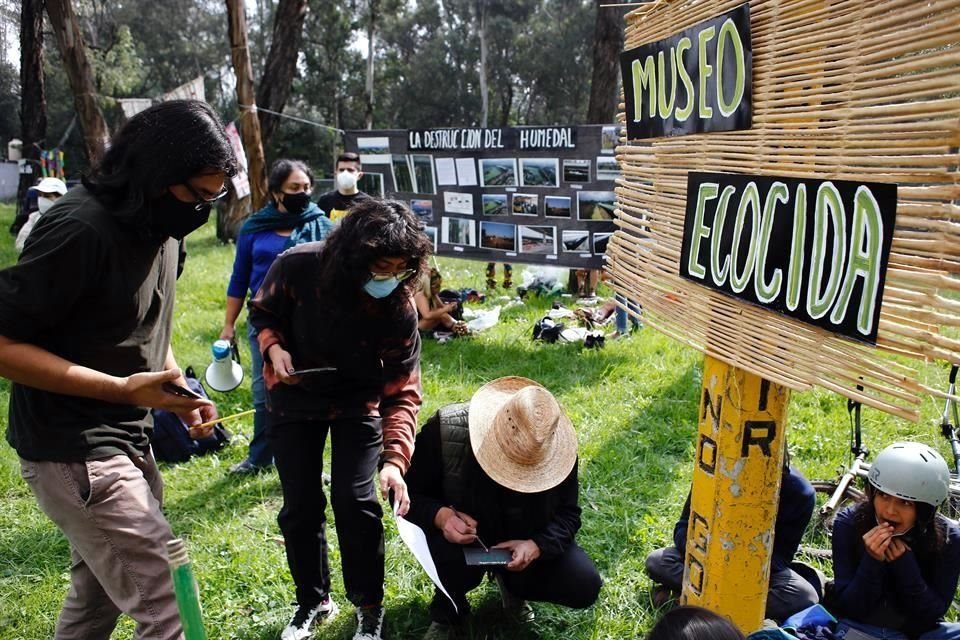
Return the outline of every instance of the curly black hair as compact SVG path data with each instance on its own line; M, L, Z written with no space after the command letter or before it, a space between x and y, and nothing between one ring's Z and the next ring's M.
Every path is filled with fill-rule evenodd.
M182 184L192 177L222 172L231 178L240 171L237 159L219 119L208 104L195 100L174 100L155 105L133 116L113 137L110 145L97 165L82 180L85 187L118 216L127 218L137 216L147 202L164 194L171 185Z
M407 268L415 270L413 276L404 281L387 299L400 295L410 296L416 287L431 250L431 243L423 231L421 224L404 203L398 201L367 198L357 202L335 230L327 237L319 258L320 276L318 291L321 298L330 301L342 311L353 310L361 299L362 287L370 279L370 265L383 257L400 257L406 259Z

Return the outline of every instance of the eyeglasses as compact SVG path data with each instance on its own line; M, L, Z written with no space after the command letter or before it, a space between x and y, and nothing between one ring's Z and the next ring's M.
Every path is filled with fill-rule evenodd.
M195 188L187 182L182 183L187 189L197 200L194 209L199 212L209 205L226 196L229 190L225 183L221 190L214 197L206 198L195 190Z
M394 273L386 273L370 272L371 280L376 281L384 281L395 277L400 282L404 281L412 276L416 273L416 269L407 269L402 271Z

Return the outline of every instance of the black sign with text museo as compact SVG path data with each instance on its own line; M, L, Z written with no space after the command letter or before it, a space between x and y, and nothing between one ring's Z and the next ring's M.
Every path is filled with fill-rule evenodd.
M437 254L486 261L554 265L579 268L601 268L607 243L614 230L615 182L621 172L613 153L619 136L616 126L582 125L568 126L496 128L451 128L420 130L357 130L345 132L345 148L360 154L364 174L359 187L368 194L404 201L423 223Z
M894 184L690 172L688 176L685 222L679 268L681 276L742 300L768 308L835 333L874 345L876 341L885 276L895 224L897 188Z

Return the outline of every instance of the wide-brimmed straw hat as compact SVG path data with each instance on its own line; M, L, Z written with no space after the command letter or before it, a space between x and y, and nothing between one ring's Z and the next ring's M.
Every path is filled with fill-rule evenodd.
M533 493L547 490L561 483L573 469L577 456L577 440L573 425L550 392L533 380L512 376L495 379L477 390L471 399L469 407L469 431L472 448L478 462L485 473L498 484L518 492Z

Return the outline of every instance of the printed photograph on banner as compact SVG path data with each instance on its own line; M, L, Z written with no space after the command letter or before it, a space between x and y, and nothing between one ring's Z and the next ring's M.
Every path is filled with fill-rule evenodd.
M436 190L432 156L427 155L413 154L411 158L414 174L417 193L424 194L435 194Z
M609 239L612 235L612 232L608 232L604 233L593 233L593 253L596 255L603 255L606 251Z
M608 222L614 220L614 213L616 202L615 192L609 191L582 191L577 193L578 211L578 219L583 221L598 222Z
M596 181L611 181L615 180L621 176L620 167L618 161L613 157L608 156L606 157L597 157L596 162Z
M613 154L618 143L618 126L603 126L601 134L601 153L606 154Z
M449 213L454 213L468 215L474 215L473 200L473 195L469 193L457 192L444 192L444 212Z
M591 178L590 174L591 168L591 161L580 159L563 159L563 181L569 183L587 183L591 182Z
M438 248L438 238L437 227L427 226L423 228L425 234L429 239L431 243L432 249L434 256L437 252Z
M555 255L557 252L557 228L552 226L533 226L519 225L520 247L520 252L525 254L548 255Z
M509 214L506 194L482 194L482 211L484 215L491 216L505 215Z
M483 158L479 159L481 186L486 187L494 186L498 187L517 186L517 176L516 159L512 158Z
M589 238L590 234L588 231L574 230L563 230L561 238L562 252L585 253L590 253Z
M470 220L457 218L443 217L441 228L441 242L447 244L451 244L471 247L476 246L475 229L474 221Z
M401 193L417 193L414 180L414 176L410 166L408 155L393 155L391 164L395 188L395 191Z
M559 162L558 158L520 158L520 164L521 186L530 187L553 187L555 188L559 186L559 178L558 174Z
M515 215L526 215L535 216L539 215L538 204L538 195L534 194L528 194L516 193L512 195L512 213Z
M357 188L361 191L369 195L382 198L384 196L383 173L373 173L364 171L357 183ZM335 189L334 180L328 180L331 186L324 188L323 192ZM319 187L319 179L316 186Z
M572 215L571 206L571 197L563 196L548 196L544 196L544 213L546 217L571 219Z
M361 137L357 139L358 152L362 164L391 164L391 159L390 146L388 137Z
M512 252L516 252L516 225L498 222L490 222L484 221L480 223L480 247L487 249Z
M412 199L410 202L411 211L415 214L420 221L425 223L433 221L433 202L429 199Z

